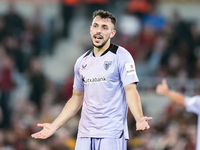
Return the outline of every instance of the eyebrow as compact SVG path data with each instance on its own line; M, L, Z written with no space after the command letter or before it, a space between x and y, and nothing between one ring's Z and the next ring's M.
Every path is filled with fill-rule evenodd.
M100 25L103 27L110 27L108 25L104 24ZM99 27L99 24L97 23L93 23L93 25L98 25Z

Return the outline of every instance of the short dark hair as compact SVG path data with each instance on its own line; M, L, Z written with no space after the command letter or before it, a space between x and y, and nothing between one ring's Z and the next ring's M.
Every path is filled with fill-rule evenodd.
M115 16L109 12L107 11L102 10L98 10L94 12L93 15L93 20L96 16L100 16L102 18L110 18L112 23L113 23L114 27L116 23L116 21L117 21Z

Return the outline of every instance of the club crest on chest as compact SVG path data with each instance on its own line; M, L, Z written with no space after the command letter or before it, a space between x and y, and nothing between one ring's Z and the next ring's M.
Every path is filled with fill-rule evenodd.
M112 64L112 61L106 61L105 60L104 65L105 70L108 70Z

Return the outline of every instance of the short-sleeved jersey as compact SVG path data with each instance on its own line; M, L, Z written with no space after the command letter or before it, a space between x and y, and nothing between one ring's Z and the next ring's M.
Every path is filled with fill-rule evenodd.
M129 52L122 47L112 44L101 56L95 56L93 50L94 49L89 50L78 59L74 67L75 73L74 83L73 88L77 90L84 91L84 99L82 108L81 117L79 124L78 131L78 137L110 138L119 138L124 133L126 139L128 139L127 116L128 104L127 106L125 91L124 87L129 84L139 82L136 72L135 67L134 61L132 57Z
M185 100L185 105L186 109L188 112L192 112L198 115L198 119L197 130L197 141L196 150L200 150L200 95L196 95L198 96L190 97L186 97Z

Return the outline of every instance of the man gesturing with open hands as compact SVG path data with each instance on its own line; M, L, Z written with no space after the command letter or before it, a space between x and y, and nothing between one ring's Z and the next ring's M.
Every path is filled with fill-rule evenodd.
M90 33L93 47L77 59L74 69L74 81L72 98L68 101L60 114L51 124L38 124L39 127L43 127L43 129L37 133L33 134L32 137L38 139L44 139L50 136L66 122L77 113L78 110L82 107L81 117L79 124L75 150L127 150L127 141L129 138L127 120L128 107L136 120L136 131L143 131L150 128L148 122L153 118L144 116L141 105L140 97L138 92L136 86L139 81L137 75L133 58L128 51L124 48L115 44L111 43L111 38L113 38L116 32L115 27L116 19L114 15L107 11L99 10L94 12L92 24L90 27Z

